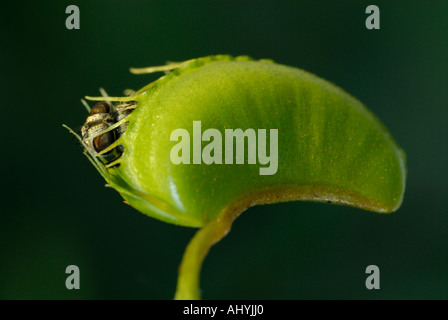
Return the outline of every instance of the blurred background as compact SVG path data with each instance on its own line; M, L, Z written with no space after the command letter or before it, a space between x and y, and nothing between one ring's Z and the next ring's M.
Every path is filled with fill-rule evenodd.
M98 95L98 88L103 87L112 95L121 95L125 88L138 89L160 75L134 76L127 68L157 65L215 54L249 55L255 58L270 58L280 63L305 69L338 85L365 103L383 122L407 154L408 172L407 189L402 207L391 215L382 215L342 206L301 202L253 207L237 219L230 234L212 249L203 266L201 285L204 299L448 299L448 199L447 195L448 131L448 1L215 1L59 1L9 1L2 5L1 20L2 47L0 53L2 104L2 196L0 220L0 299L172 299L175 290L177 271L184 249L196 230L164 223L148 217L125 205L118 193L105 187L101 177L82 154L82 149L61 124L79 129L87 115L79 100L85 95ZM81 290L66 290L65 267L77 264L81 273ZM381 290L367 290L365 268L373 263L381 270ZM67 30L65 7L75 3L80 9L81 30ZM372 3L380 8L381 30L367 30L365 9Z

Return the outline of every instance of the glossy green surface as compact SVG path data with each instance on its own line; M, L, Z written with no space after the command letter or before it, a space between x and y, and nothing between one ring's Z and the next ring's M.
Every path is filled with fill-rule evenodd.
M110 176L109 183L117 189L131 206L148 215L165 221L187 226L202 226L216 217L220 212L237 207L243 209L255 204L294 200L322 201L349 205L373 211L387 213L395 210L401 205L405 184L405 157L386 129L373 114L357 100L334 85L305 71L267 61L252 61L245 57L235 59L227 56L197 59L157 80L151 88L139 95L137 108L129 117L129 127L120 141L125 149L120 161L120 166L109 169ZM180 128L188 130L193 138L193 121L201 121L202 132L209 128L216 128L224 135L224 129L278 129L278 171L273 175L259 175L260 164L173 164L170 159L171 148L179 142L170 141L171 131ZM209 142L201 142L203 148Z

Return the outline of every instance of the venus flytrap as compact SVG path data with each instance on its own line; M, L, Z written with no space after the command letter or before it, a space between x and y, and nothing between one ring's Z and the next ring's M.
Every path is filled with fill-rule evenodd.
M126 97L86 97L90 100L115 103L101 109L104 114L92 118L92 111L84 126L83 137L78 137L85 149L85 154L111 187L115 188L130 205L145 214L169 223L200 228L187 247L179 271L175 299L199 299L199 276L202 262L211 246L228 233L235 218L246 209L254 205L296 200L327 202L352 206L376 212L387 213L397 210L402 202L405 186L405 156L384 126L363 104L336 86L316 76L299 69L278 64L268 60L254 60L246 56L238 57L221 55L194 59L159 67L131 70L135 73L172 71ZM193 127L198 124L207 130L198 134Z

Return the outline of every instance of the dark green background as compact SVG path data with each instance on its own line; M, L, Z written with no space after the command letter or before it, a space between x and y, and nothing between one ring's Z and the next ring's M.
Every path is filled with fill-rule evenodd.
M407 189L402 207L391 215L382 215L348 207L299 202L251 208L236 221L230 235L212 249L203 266L202 280L203 298L211 299L448 299L448 283L447 117L448 109L448 1L178 1L45 1L7 2L1 6L1 108L2 122L0 246L0 299L171 299L174 293L178 266L184 249L196 230L163 223L143 215L122 203L119 193L104 187L104 181L82 154L82 149L60 124L65 123L78 130L87 115L79 99L85 95L97 95L100 85L112 95L121 95L124 88L137 89L156 77L131 75L127 68L156 65L219 53L246 54L305 69L337 84L364 102L384 123L407 154L408 168ZM365 29L365 7L370 4L377 4L381 11L381 30ZM79 265L81 272L81 290L65 289L65 267L71 264ZM365 289L365 268L373 263L381 269L381 290ZM81 30L66 30L65 7L77 3L81 12Z

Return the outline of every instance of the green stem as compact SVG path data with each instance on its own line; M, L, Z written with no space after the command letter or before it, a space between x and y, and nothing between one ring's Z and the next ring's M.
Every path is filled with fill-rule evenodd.
M196 233L186 248L182 261L180 265L176 291L174 299L179 300L197 300L201 299L199 285L199 279L202 263L210 248L224 237L230 231L232 223L242 211L240 210L225 210L214 220L209 222Z

